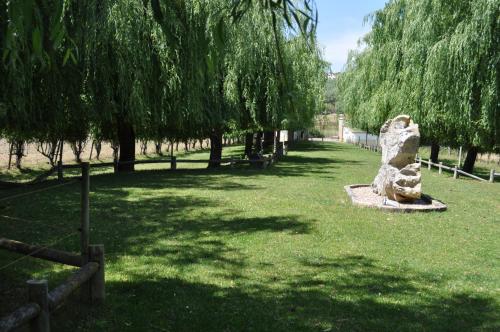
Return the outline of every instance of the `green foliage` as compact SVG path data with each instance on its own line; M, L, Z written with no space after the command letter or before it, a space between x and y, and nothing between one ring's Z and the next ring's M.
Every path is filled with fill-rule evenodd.
M3 57L0 68L3 79L0 88L0 130L3 135L38 141L85 140L90 133L95 139L116 141L121 124L131 125L137 139L154 141L207 137L214 131L238 131L272 129L307 127L321 107L323 91L322 63L316 44L314 31L316 14L309 0L301 6L292 1L266 1L234 2L229 5L226 0L137 1L127 0L112 0L76 2L59 0L0 4L0 35L7 38L0 40L0 49Z
M444 1L434 0L414 1L392 0L384 8L372 15L373 29L364 39L366 46L364 50L351 53L346 72L341 76L338 89L340 105L355 126L376 132L384 121L397 114L404 113L411 115L420 126L424 139L450 145L478 146L485 150L499 149L500 143L499 84L500 6L500 0L482 0L472 1L462 0Z
M326 81L325 90L325 113L330 114L335 112L336 110L336 104L337 100L336 93L336 84L337 80L335 79L329 79Z

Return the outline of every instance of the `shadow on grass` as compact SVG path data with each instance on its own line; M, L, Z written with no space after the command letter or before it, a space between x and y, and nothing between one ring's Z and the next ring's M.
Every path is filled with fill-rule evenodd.
M239 212L210 197L212 190L227 190L227 196L241 190L260 190L258 186L242 184L230 179L234 175L246 174L251 172L236 170L227 173L198 170L179 175L173 172L149 171L118 175L99 175L92 178L91 213L92 243L105 243L108 266L107 301L103 307L87 307L77 303L70 303L53 316L53 331L343 331L466 330L499 328L498 304L493 297L451 290L445 277L439 277L385 264L366 256L312 257L297 259L289 257L287 262L276 261L278 255L262 253L262 262L255 262L256 257L251 255L252 235L276 233L301 236L312 232L310 224L293 215L258 217L240 217ZM13 202L7 212L28 218L41 218L44 223L62 227L67 223L78 221L79 205L79 186L75 185L37 196L28 207L26 201ZM288 165L252 174L299 175L298 164L304 163L302 172L321 172L342 162L328 158L300 157ZM8 297L0 297L0 305L3 310L20 291L15 284L22 285L35 267L28 261L18 269L0 274L3 290L14 289ZM21 241L44 243L53 236L43 228L27 233L24 228L0 224L0 233L4 235L18 234ZM60 279L60 272L45 265L34 265L46 271L50 280ZM247 235L242 244L230 239ZM194 196L189 189L207 189ZM5 255L0 255L0 266L9 258ZM57 249L66 249L70 242L59 245ZM271 237L269 245L272 251L273 241L279 238ZM176 188L188 189L176 195Z
M375 331L451 331L494 330L500 327L498 320L498 305L493 298L465 293L440 293L439 286L445 282L407 270L392 269L363 256L343 256L337 259L316 260L312 263L304 262L300 271L290 276L283 275L272 280L252 279L253 283L234 277L234 287L222 286L177 278L150 278L137 273L128 273L128 281L111 280L107 283L108 301L101 312L83 310L79 315L87 314L92 318L85 320L89 330L124 331ZM56 330L64 331L73 327L70 320L56 319ZM62 317L68 314L66 310L58 315Z
M181 260L194 260L210 257L207 250L222 254L225 250L221 241L203 242L206 236L240 235L261 232L290 232L294 234L307 234L310 230L310 224L299 221L297 216L287 216L251 217L247 218L237 217L239 211L222 206L212 200L188 195L182 196L175 196L167 192L163 192L155 197L153 188L165 188L165 182L147 181L143 185L135 183L140 189L147 188L147 194L130 199L129 193L121 188L122 181L115 188L111 183L101 189L100 184L96 184L97 190L92 196L94 202L92 206L93 232L96 241L103 241L107 244L108 250L115 252L125 251L130 254L147 252L145 244L176 238L180 240L182 245L170 243L168 250L163 252L156 251L155 255L172 254L177 253ZM229 185L220 180L212 183L205 182L205 188L216 189L221 185L221 189L230 190L237 189L242 190L254 189L250 186L240 186L233 183ZM180 185L176 179L173 188L197 186L192 181ZM113 233L116 227L120 227L119 236L106 236ZM199 213L207 208L215 208L214 213ZM191 181L201 179L194 176ZM125 187L130 183L126 182Z
M155 170L137 170L134 174L163 172L169 174L171 173L178 177L186 174L195 175L225 174L232 175L245 175L252 176L258 173L264 175L276 175L277 172L281 176L300 176L308 173L312 173L316 174L324 172L326 166L337 164L363 164L362 162L351 160L307 157L294 155L284 156L280 163L287 164L287 168L282 168L278 171L266 170L256 169L249 165L243 164L235 168L231 168L228 166L223 166L219 169L206 169L204 164L201 168L191 169L182 169L182 164L179 164L179 169L173 172L170 171L170 166L168 163L162 164ZM351 147L333 143L307 142L295 142L292 149L293 152L336 151L345 151L351 149ZM0 172L0 180L23 183L22 182L34 179L48 170L43 168L30 169L26 168L19 171ZM189 159L197 154L206 153L208 150L195 150L193 151L181 152L177 157L181 159ZM239 146L225 147L231 151L225 157L240 157L243 152L243 147ZM138 160L142 159L155 160L169 158L169 155L158 156L158 155L137 155ZM80 170L77 168L65 170L64 174L66 178L76 177L80 176ZM107 168L100 168L98 172L112 172L112 167ZM41 186L54 180L48 180L35 186ZM10 188L0 188L1 192L8 192ZM94 160L97 165L102 162ZM105 174L99 174L109 176L112 174L109 173ZM127 174L119 174L120 178Z

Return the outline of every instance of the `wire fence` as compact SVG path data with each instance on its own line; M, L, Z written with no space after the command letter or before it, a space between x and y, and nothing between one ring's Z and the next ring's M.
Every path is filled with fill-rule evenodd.
M70 185L78 182L80 180L72 180L62 183L60 183L42 188L38 189L9 196L3 197L0 198L0 202L8 201L9 200L16 199L30 195L50 190L68 185Z
M27 254L25 254L17 259L14 260L5 265L0 267L0 271L1 271L15 264L42 251L53 247L57 244L70 237L80 233L79 231L75 231L58 238L47 245L38 247L37 249L32 251ZM0 239L0 243L2 241L1 237Z

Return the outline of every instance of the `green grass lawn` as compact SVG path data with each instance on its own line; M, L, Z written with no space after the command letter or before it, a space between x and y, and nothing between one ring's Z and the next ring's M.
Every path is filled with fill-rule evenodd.
M106 304L92 309L74 299L52 316L53 331L419 331L500 330L500 185L453 178L423 169L423 191L448 204L448 211L441 213L413 214L392 214L376 210L352 207L343 189L344 184L370 183L378 171L380 155L349 145L318 143L301 143L280 163L264 171L244 167L235 169L170 171L148 170L119 176L107 173L97 174L91 178L91 243L104 243L106 251ZM73 184L15 201L0 202L0 235L31 243L46 244L74 231L79 223L79 187ZM26 300L24 281L30 278L48 278L51 289L67 276L73 269L35 259L25 259L5 269L1 267L21 256L0 251L0 315L5 314ZM78 239L77 234L57 244L58 249L78 250ZM236 155L238 148L230 148L227 153ZM204 151L192 157L207 157Z

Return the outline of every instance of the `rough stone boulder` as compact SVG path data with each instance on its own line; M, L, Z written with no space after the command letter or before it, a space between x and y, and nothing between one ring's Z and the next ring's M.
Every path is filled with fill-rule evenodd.
M382 149L382 165L372 185L373 191L382 196L386 196L390 199L400 202L410 202L421 198L421 184L420 165L414 162L419 147L420 135L418 125L414 123L408 115L400 115L395 118L386 122L382 127L380 133L380 142Z

